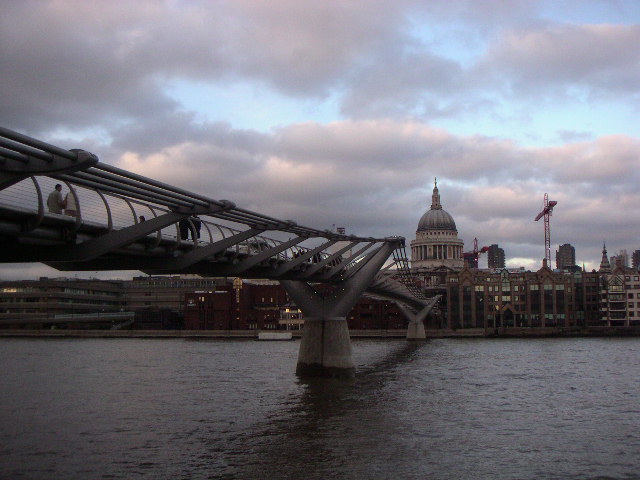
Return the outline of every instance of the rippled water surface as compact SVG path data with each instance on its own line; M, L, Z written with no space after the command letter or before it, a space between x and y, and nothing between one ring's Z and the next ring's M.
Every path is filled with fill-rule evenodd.
M323 380L302 382L294 374L299 342L209 341L130 339L0 339L0 479L434 479L551 479L640 478L640 339L438 340L412 344L401 340L353 341L358 374L354 382Z

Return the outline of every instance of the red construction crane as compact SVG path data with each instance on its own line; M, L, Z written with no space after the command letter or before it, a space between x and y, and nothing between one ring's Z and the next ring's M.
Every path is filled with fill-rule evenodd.
M547 262L547 266L551 266L550 239L550 227L549 218L552 214L554 206L557 206L557 201L549 201L547 192L544 195L544 206L542 211L535 217L535 221L537 221L544 216L545 242L545 257Z
M478 246L478 239L474 237L474 244L472 252L467 252L463 253L463 259L468 263L470 267L478 269L478 259L480 253L485 253L489 250L489 246L483 246L479 251Z

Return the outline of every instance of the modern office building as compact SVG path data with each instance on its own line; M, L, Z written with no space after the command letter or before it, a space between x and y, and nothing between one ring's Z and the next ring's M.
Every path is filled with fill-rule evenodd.
M488 268L492 269L496 269L505 268L505 254L503 249L496 244L491 244L487 252L488 258Z
M184 309L184 294L197 291L215 290L216 286L227 283L224 278L207 278L194 275L162 275L158 276L143 276L135 277L131 280L123 282L126 301L130 309L135 311L148 309L177 311L181 316Z
M0 283L0 327L8 328L18 326L26 328L52 328L64 323L78 327L87 328L100 325L109 326L122 321L131 321L130 315L123 314L129 312L123 289L123 281L107 281L94 279L54 278L43 277L38 280L6 281Z
M626 250L622 248L616 255L612 255L610 259L610 264L612 269L618 266L625 268L629 267L629 256Z
M556 252L556 268L560 270L571 269L575 268L575 249L572 245L567 243L559 246L559 248Z

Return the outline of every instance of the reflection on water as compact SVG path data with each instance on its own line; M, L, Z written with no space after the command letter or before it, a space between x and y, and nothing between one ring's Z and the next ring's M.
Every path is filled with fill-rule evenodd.
M372 342L368 344L364 342L356 343L355 350L364 347L359 353L361 358L357 378L352 381L320 378L299 380L303 389L296 402L284 414L270 419L264 427L270 438L278 438L276 442L257 442L255 462L242 472L253 478L260 478L260 472L269 471L274 478L333 478L341 472L338 478L387 478L394 475L387 466L375 467L381 460L385 463L392 461L395 454L402 455L398 442L390 437L401 434L402 427L397 425L392 411L386 411L401 399L392 398L394 390L387 390L397 373L395 369L398 364L409 362L420 348L425 348L427 344L401 341L388 343ZM381 442L390 442L384 447L384 453L380 453ZM243 441L251 445L251 433Z
M633 339L437 340L423 343L398 340L354 340L357 377L351 381L329 379L299 380L294 374L299 342L143 340L133 339L42 340L14 339L0 341L1 380L0 399L0 479L113 478L280 478L284 479L491 478L565 478L569 479L634 478L640 470L639 395L640 341Z

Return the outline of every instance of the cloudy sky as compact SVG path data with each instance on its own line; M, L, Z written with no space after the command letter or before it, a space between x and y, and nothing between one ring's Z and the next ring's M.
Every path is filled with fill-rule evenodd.
M0 0L0 125L67 148L84 148L98 155L101 161L217 198L234 200L239 206L322 229L337 225L354 234L376 236L401 235L413 240L420 216L429 208L434 177L438 178L443 206L454 218L467 251L477 236L481 246L496 243L505 249L508 266L538 269L544 256L544 224L532 221L542 207L544 193L558 202L551 221L552 251L561 243L574 244L578 263L597 269L604 240L610 253L639 249L640 181L640 3L636 0L372 0L50 1ZM42 272L41 266L2 266L2 277L29 278Z

